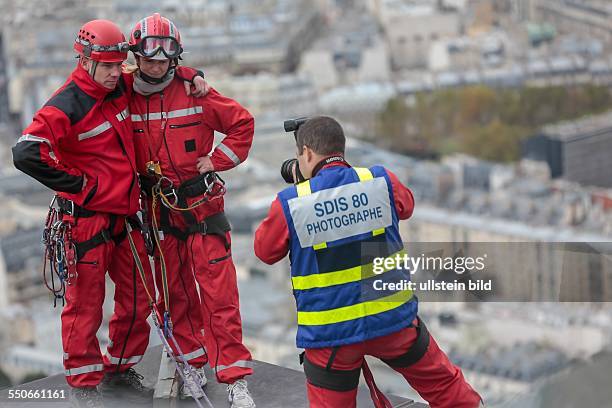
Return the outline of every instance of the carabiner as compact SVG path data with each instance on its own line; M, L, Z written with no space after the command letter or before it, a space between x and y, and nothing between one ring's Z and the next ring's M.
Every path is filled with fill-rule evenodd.
M164 313L164 334L167 338L172 334L172 330L173 328L169 313L170 312L166 311Z
M173 188L170 194L159 193L161 194L168 199L170 198L168 197L174 197L172 202L168 205L165 200L161 200L163 205L167 207L167 208L176 207L176 206L178 202L178 197L175 190Z
M161 176L156 184L157 187L159 187L159 191L162 191L163 188L174 188L174 185L172 181L168 178L164 176ZM163 182L167 182L168 184L166 187L165 185L164 187Z

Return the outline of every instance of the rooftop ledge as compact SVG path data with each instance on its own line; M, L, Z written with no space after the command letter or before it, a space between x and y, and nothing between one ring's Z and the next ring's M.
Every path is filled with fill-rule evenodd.
M285 368L259 361L254 361L254 375L247 377L250 392L258 407L267 408L295 408L308 406L306 394L305 379L303 372ZM65 407L70 406L70 389L65 380L63 374L57 374L49 377L0 391L0 407L30 407L34 408L51 407ZM188 399L157 399L153 401L152 392L145 395L148 397L136 399L138 392L122 389L114 390L110 393L102 390L102 398L104 406L109 408L138 407L152 406L159 407L196 407L195 401ZM143 383L147 388L154 389L159 371L161 352L161 346L156 346L148 349L141 363L133 367L145 377ZM220 384L215 381L213 372L206 366L208 384L205 389L206 394L215 408L222 407L228 407L226 388L225 384ZM65 399L31 398L9 399L9 390L26 390L51 392L64 390ZM392 395L387 395L394 408L427 408L426 404L416 403L411 400ZM373 406L367 387L360 387L358 395L357 408L363 408ZM206 407L205 403L202 399L202 404Z

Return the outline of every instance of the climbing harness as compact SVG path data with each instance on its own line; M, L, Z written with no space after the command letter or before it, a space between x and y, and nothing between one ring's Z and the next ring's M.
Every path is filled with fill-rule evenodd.
M163 205L170 209L177 211L191 211L208 202L221 198L226 193L225 182L217 173L209 172L183 183L180 187L175 188L173 182L165 176L161 176L156 184L151 187L151 195L154 199L159 199ZM187 206L186 198L202 195L202 198ZM168 198L172 198L172 202Z

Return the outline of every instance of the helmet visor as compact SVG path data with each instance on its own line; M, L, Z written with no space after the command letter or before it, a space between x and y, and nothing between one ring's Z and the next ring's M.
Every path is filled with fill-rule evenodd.
M165 37L149 36L142 39L138 46L137 51L141 53L145 57L154 57L160 50L169 59L177 58L181 52L181 47L175 38L171 37Z
M121 42L116 44L108 45L91 44L91 42L87 40L76 37L75 42L81 45L84 49L84 55L88 57L90 56L91 52L97 52L101 53L108 52L112 52L127 53L129 50L129 46L128 42Z

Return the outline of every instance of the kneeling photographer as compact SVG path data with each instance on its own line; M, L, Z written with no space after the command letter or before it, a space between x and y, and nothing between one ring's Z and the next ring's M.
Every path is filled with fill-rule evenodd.
M321 116L309 119L303 118L285 122L285 131L294 131L297 150L297 157L282 164L281 173L286 181L294 184L281 191L272 204L267 217L256 230L254 247L256 255L264 262L272 265L290 254L292 285L297 307L297 347L305 349L303 361L310 407L355 407L360 374L362 369L376 407L391 407L390 403L376 386L364 357L370 355L379 358L404 377L407 381L432 407L475 408L481 403L481 398L465 380L460 369L451 363L417 315L418 302L411 290L379 291L373 289L372 260L377 257L386 258L404 251L398 223L412 215L414 203L412 194L393 173L381 166L366 168L352 167L345 159L345 137L341 125L333 118ZM384 272L386 279L400 279L405 271L392 269Z

